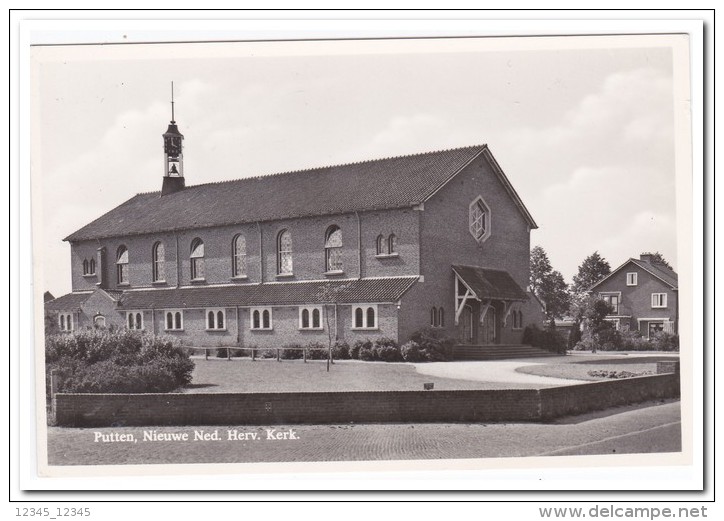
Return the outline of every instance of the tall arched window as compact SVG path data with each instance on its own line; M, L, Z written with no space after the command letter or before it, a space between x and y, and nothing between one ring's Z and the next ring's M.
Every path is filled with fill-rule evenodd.
M271 319L270 312L268 309L264 309L262 313L262 327L265 329L270 329L271 327Z
M118 248L117 253L117 259L116 263L117 267L117 284L128 284L129 281L128 276L128 270L129 256L128 251L126 247L122 245Z
M355 326L356 328L360 328L364 327L364 313L363 308L359 307L355 309Z
M310 327L309 320L309 311L308 309L304 309L302 310L301 319L301 328L305 329Z
M329 272L343 271L342 258L342 234L341 230L338 226L334 225L329 227L326 234L325 243L326 271Z
M384 255L385 253L385 239L383 235L379 235L376 240L376 254L379 255Z
M207 323L207 329L215 329L216 327L215 318L215 314L212 310L208 312Z
M163 242L160 241L155 243L152 249L152 272L153 282L161 282L165 281L165 248Z
M437 327L438 325L438 320L437 311L436 307L433 306L431 309L430 322L431 327Z
M374 327L376 324L375 309L372 307L368 307L366 312L367 320L367 326L365 327Z
M252 316L252 328L255 329L260 329L261 327L260 315L260 311L258 310L254 310Z
M396 253L397 247L397 239L395 235L391 234L388 238L388 254L392 255Z
M89 263L89 274L94 275L96 274L96 261L92 257Z
M196 237L191 244L191 253L190 257L191 265L191 280L203 280L205 276L204 255L204 244L202 240Z
M181 312L176 312L174 316L174 323L175 329L181 329L183 328L182 323L182 317Z
M83 274L85 275L89 274L89 264L87 259L86 259L84 260L83 261Z
M220 329L224 329L225 325L224 324L224 315L223 311L217 311L217 328Z
M278 269L277 273L281 275L289 275L293 273L292 246L292 239L291 232L285 228L279 234L277 239L278 265Z
M245 236L239 234L234 237L232 244L232 277L245 277L247 268L246 265L246 247Z
M320 310L316 308L312 310L312 326L313 328L317 328L321 327L321 317Z
M444 308L440 307L438 311L438 323L439 327L444 327L445 325L444 312Z

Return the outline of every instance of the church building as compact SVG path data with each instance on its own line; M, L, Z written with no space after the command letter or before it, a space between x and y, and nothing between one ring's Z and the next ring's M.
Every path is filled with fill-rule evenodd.
M64 238L70 243L72 292L45 303L46 316L62 332L88 327L123 327L178 337L182 344L201 347L243 346L278 347L291 343L347 341L385 336L403 343L416 331L429 326L465 344L520 344L525 325L540 321L540 306L526 290L529 278L530 231L537 225L486 145L466 147L229 181L186 186L183 159L183 139L173 116L164 137L165 167L160 191L139 194Z

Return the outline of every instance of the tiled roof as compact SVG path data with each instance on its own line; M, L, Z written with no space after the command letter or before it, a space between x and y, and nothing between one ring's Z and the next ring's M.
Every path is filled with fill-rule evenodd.
M416 281L418 277L392 277L384 278L261 284L255 284L231 286L216 286L168 289L157 289L126 291L121 300L121 308L128 309L201 308L206 307L315 304L336 302L341 303L370 302L396 302Z
M45 310L50 311L64 311L77 310L92 294L92 292L87 292L83 293L70 293L49 301L45 303Z
M678 288L678 274L672 270L663 265L645 261L638 259L631 259L631 261L654 275L673 288Z
M491 158L486 145L470 147L333 166L259 177L191 186L177 192L161 196L159 192L139 194L67 237L71 241L227 225L287 218L405 207L425 201L475 157L484 152ZM489 159L493 164L493 168L533 228L537 226L493 159Z
M525 300L528 298L526 292L518 285L507 271L470 266L464 266L454 265L453 269L465 283L476 295L479 299Z
M592 291L598 286L611 277L616 273L631 263L648 272L658 278L673 289L678 289L678 274L672 270L661 264L648 262L640 259L630 258L620 266L614 270L608 275L594 284L588 291Z

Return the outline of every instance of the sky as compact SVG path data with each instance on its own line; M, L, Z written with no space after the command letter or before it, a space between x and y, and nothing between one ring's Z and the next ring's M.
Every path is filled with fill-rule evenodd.
M43 239L33 255L43 263L43 286L57 297L70 291L70 245L61 239L138 193L160 190L163 172L162 135L170 118L170 82L175 81L176 121L184 137L184 174L188 185L486 143L540 227L531 232L531 246L540 245L569 284L584 258L597 250L613 267L646 251L659 251L676 269L675 125L674 68L671 49L640 38L625 45L602 37L550 40L539 46L535 38L511 39L508 47L499 39L465 41L277 42L267 43L36 47L32 53L31 155L34 211L33 234Z

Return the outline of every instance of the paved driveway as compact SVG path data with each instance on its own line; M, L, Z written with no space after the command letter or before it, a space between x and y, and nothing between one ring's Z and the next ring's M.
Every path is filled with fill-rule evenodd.
M528 386L533 385L542 387L565 386L590 382L580 380L564 379L520 373L515 370L522 366L546 365L542 363L509 360L507 361L478 361L442 362L418 364L414 364L417 373L444 378L450 378L493 383L520 384Z

